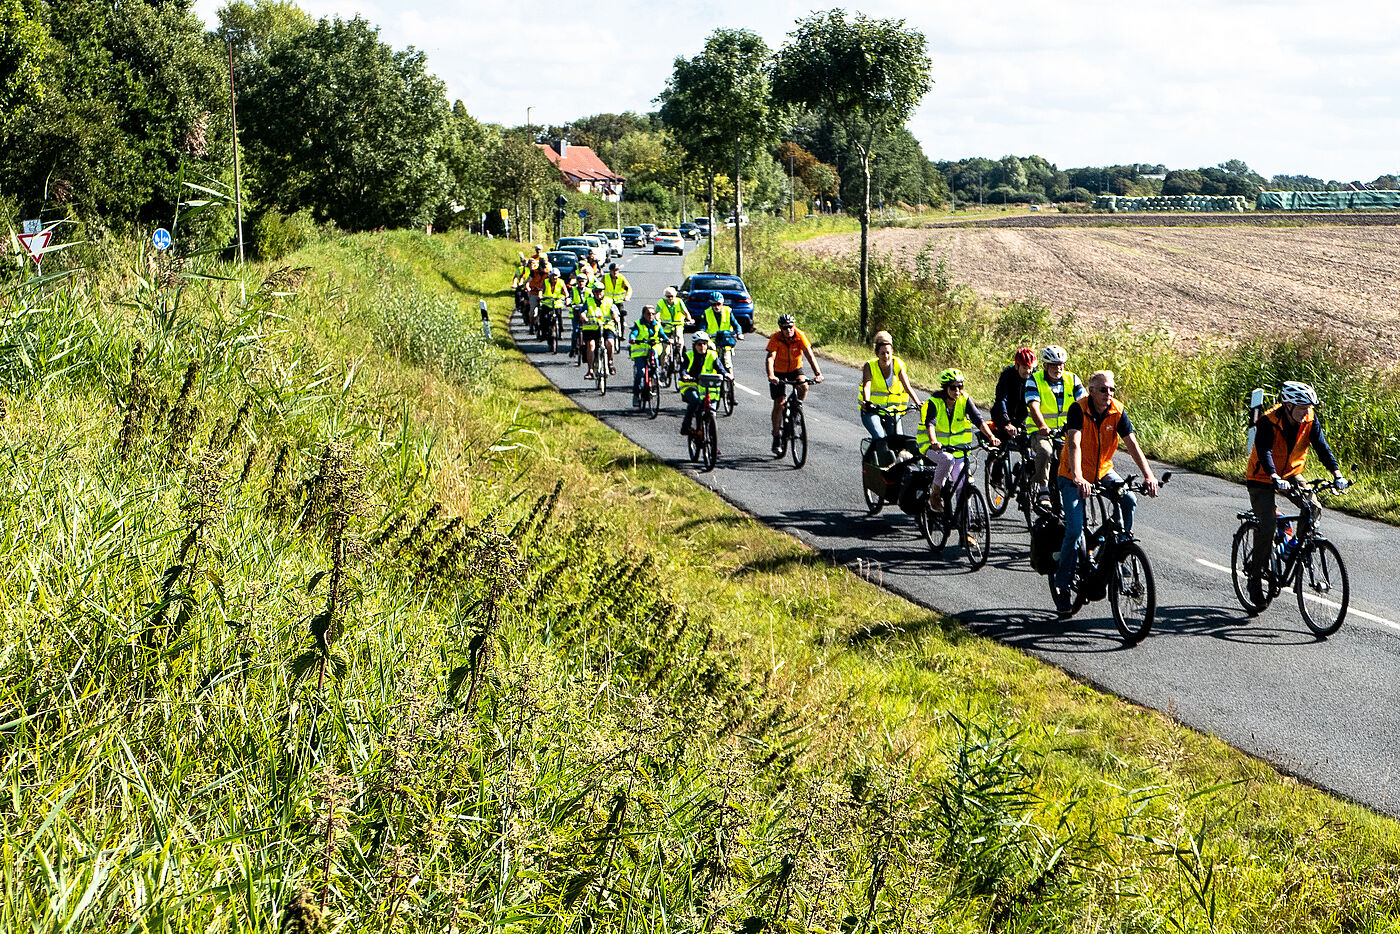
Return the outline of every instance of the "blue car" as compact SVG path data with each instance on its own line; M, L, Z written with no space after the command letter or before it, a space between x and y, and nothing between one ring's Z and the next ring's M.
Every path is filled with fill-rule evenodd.
M753 331L754 302L746 286L738 276L725 273L696 273L685 280L678 290L685 300L689 312L696 323L686 328L689 333L703 326L704 314L710 306L710 293L718 291L725 297L725 304L731 307L735 318L744 332Z
M573 275L579 264L579 258L574 252L563 250L559 251L551 251L546 254L547 259L551 267L560 269L562 277L566 280Z

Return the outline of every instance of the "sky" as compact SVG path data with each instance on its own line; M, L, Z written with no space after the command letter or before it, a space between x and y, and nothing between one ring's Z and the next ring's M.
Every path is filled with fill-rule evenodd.
M927 36L934 85L908 124L931 160L1038 154L1061 167L1162 162L1169 168L1198 168L1240 158L1262 175L1303 174L1349 182L1400 173L1400 52L1400 4L1370 0L1271 0L1267 3L1226 0L1177 0L1169 5L1097 1L996 0L983 4L882 0L844 8L876 18L901 18ZM478 0L298 0L312 16L363 17L381 28L381 39L396 48L412 45L427 53L429 67L477 119L502 125L561 124L593 113L653 110L677 56L693 57L715 27L750 28L776 49L797 20L824 6L784 0L603 0L574 4L511 4ZM196 0L195 9L211 25L222 0Z

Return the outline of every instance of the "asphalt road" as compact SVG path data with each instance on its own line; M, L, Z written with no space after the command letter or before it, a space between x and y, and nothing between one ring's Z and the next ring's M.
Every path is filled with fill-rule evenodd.
M738 403L732 417L719 419L720 465L710 474L691 466L678 428L684 405L669 391L656 421L634 413L630 406L630 361L619 360L617 383L601 398L565 354L551 356L518 325L512 329L519 345L566 396L655 455L759 519L806 542L840 564L854 566L887 589L962 620L970 629L1028 652L1120 697L1166 712L1306 781L1400 817L1400 610L1393 603L1400 529L1327 512L1323 530L1339 546L1350 576L1353 604L1341 632L1319 641L1308 630L1289 591L1259 618L1248 619L1234 599L1228 568L1237 512L1249 507L1242 486L1177 468L1158 500L1140 499L1135 528L1155 571L1159 607L1153 632L1137 647L1123 647L1106 601L1090 604L1068 622L1055 618L1046 580L1028 568L1027 537L1013 510L994 523L989 564L974 575L955 559L932 557L911 519L889 505L878 516L867 517L859 483L858 371L823 360L824 383L810 388L806 408L810 452L804 470L770 457L769 397L763 368L766 338L754 333L737 346ZM634 288L628 319L682 278L680 258L629 251L619 263Z

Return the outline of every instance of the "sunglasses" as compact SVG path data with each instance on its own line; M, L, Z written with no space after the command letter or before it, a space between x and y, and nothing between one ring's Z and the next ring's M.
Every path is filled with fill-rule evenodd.
M783 330L796 330L795 325L782 325L781 328Z
M962 390L964 387L964 383L959 382L952 383L946 384L949 388L957 390Z
M1112 386L1100 386L1098 387L1094 387L1095 391L1103 393L1112 394L1116 392L1116 387Z

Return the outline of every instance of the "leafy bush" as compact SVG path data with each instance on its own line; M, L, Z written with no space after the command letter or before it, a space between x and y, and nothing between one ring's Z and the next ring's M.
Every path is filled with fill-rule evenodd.
M309 209L304 209L291 215L285 215L274 209L268 209L261 214L253 224L252 243L256 257L268 261L280 259L302 248L311 240L316 228Z

